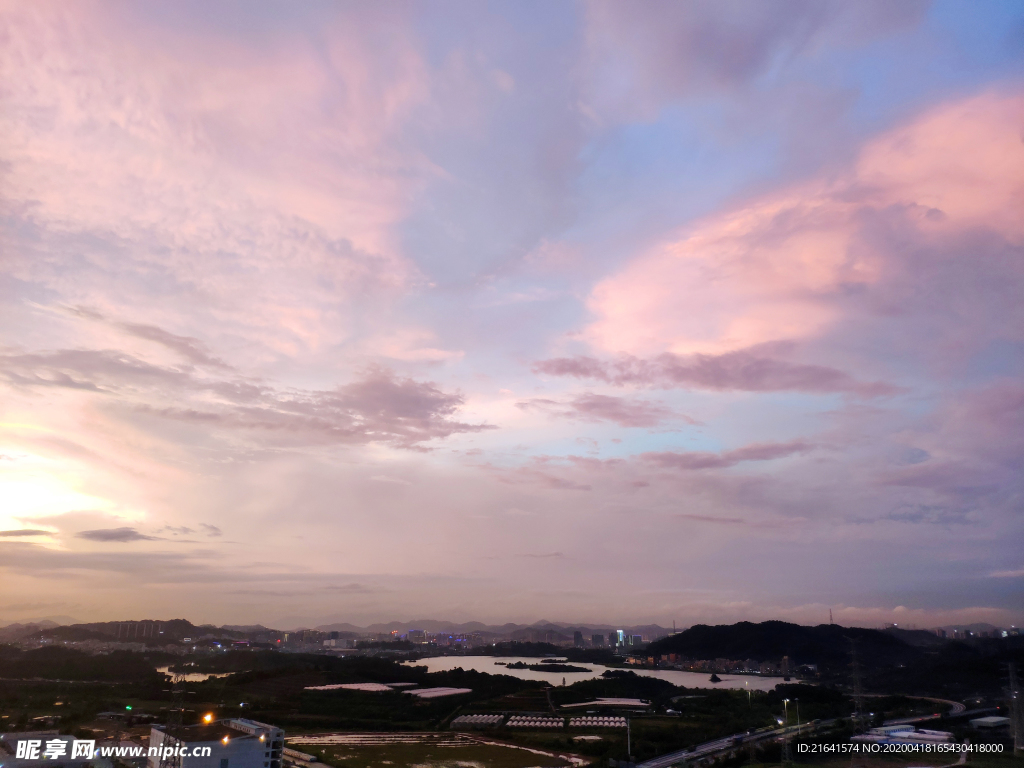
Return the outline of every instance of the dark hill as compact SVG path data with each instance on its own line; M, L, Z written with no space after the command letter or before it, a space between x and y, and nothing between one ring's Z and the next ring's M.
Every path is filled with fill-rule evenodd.
M165 621L149 620L132 620L76 624L60 629L81 634L81 637L61 639L86 639L86 632L90 638L143 643L149 645L162 645L167 643L182 642L185 637L193 639L206 636L232 639L244 637L247 633L226 628L218 628L212 625L197 626L184 619L174 619Z
M724 658L737 660L776 661L787 655L792 664L816 664L830 667L847 666L850 662L851 638L856 640L858 659L865 667L880 666L912 662L922 655L921 649L911 646L893 634L871 629L851 628L834 625L803 626L779 621L767 621L759 624L744 622L731 625L696 625L681 633L656 641L648 646L647 654L677 653L692 659L707 659Z
M43 639L44 638L68 642L91 640L109 641L111 638L106 634L85 628L79 625L63 626L40 630L31 636L33 638Z

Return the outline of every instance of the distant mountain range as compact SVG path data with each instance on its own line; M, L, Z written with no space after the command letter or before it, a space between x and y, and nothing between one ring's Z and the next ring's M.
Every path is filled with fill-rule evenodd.
M637 634L651 639L669 635L672 630L653 624L633 626L604 624L582 625L541 621L529 625L510 623L499 625L490 625L479 622L460 623L425 619L406 622L387 622L361 627L347 623L324 624L312 627L317 630L344 632L356 634L386 634L396 631L402 632L412 629L420 629L433 634L479 634L535 642L555 642L572 641L575 632L580 631L589 642L593 634L608 634L620 629L630 634Z
M47 620L38 622L16 623L9 624L0 628L0 642L6 642L15 641L41 631L54 628L60 626L58 623Z
M480 622L453 622L425 619L410 621L391 621L362 626L341 622L319 625L311 628L350 637L387 634L417 629L433 634L479 635L488 641L495 639L562 645L571 643L577 631L589 642L593 634L609 635L621 629L628 635L640 635L652 641L646 653L663 655L673 653L693 659L718 659L776 661L787 655L793 664L849 665L853 638L864 665L897 664L911 661L944 645L944 641L930 631L891 627L884 630L822 625L811 627L777 621L710 626L697 625L673 635L669 629L656 624L621 626L605 624L586 625L545 621L528 624L491 625ZM254 639L271 642L282 632L262 625L195 625L183 618L166 621L153 620L62 624L52 620L11 624L0 628L0 642L13 642L34 637L68 641L103 640L158 645L206 636L229 639ZM978 624L961 627L978 633L993 631L991 624Z
M226 637L242 638L261 634L282 632L262 625L195 625L183 618L168 621L142 620L64 624L53 621L17 623L0 628L0 642L20 640L34 635L69 641L100 639L150 643L177 641L214 632ZM619 629L651 639L668 635L671 631L658 625L629 626L600 624L580 625L542 621L530 625L510 623L499 625L490 625L480 622L461 623L426 619L405 622L393 621L362 626L341 622L287 630L313 629L353 636L388 634L395 631L403 633L411 629L420 629L432 634L466 635L471 634L530 642L564 643L573 641L574 633L580 631L589 642L593 634L607 635Z

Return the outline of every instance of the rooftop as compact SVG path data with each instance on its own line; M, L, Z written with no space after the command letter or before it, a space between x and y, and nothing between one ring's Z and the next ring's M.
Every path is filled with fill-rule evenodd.
M188 742L215 742L222 741L226 736L229 740L246 739L254 739L259 737L244 732L230 726L227 721L217 721L207 724L175 727L157 726L158 729L181 741Z

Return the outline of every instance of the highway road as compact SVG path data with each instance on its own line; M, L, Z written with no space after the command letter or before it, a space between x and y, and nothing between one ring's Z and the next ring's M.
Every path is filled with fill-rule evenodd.
M815 724L796 725L754 733L739 733L697 745L691 750L681 750L663 755L638 764L636 768L666 768L684 761L690 762L714 756L719 753L731 751L798 733L808 733L818 728L831 726L836 720L825 720Z
M935 713L926 715L888 720L883 723L885 725L912 724L941 718L945 716L954 717L963 714L966 710L965 705L959 702L930 697L909 696L905 698L928 701L949 707L948 711L944 713ZM881 697L881 695L871 694L866 694L865 697Z
M663 755L638 764L636 768L668 768L673 765L685 761L691 762L747 746L753 743L760 743L795 733L799 730L806 734L817 728L830 727L836 720L824 720L815 725L791 726L752 734L740 733L698 745L691 750L681 750ZM927 697L908 697L932 702L949 707L949 711L943 714L933 714L887 721L885 725L910 724L935 719L944 716L957 716L966 711L965 705L956 701ZM864 697L881 696L876 694L868 694Z

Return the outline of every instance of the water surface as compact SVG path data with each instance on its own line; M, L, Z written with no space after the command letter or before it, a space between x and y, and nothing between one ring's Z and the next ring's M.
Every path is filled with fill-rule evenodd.
M169 666L158 667L156 671L169 676L180 678L186 682L202 682L208 679L213 678L226 677L233 673L182 673L172 672Z
M600 664L577 662L566 662L574 666L587 668L589 672L569 673L536 671L528 669L510 669L495 662L507 664L521 661L527 664L540 664L542 659L521 657L468 656L443 656L426 658L415 661L403 662L409 665L427 667L429 672L447 671L460 667L465 670L473 670L489 674L504 674L527 680L546 681L553 685L561 685L564 678L566 686L580 681L599 677L610 668ZM725 688L770 691L783 679L779 677L765 677L754 675L739 675L720 673L721 683L710 683L710 673L700 673L671 670L633 669L638 675L663 679L675 685L690 688Z

